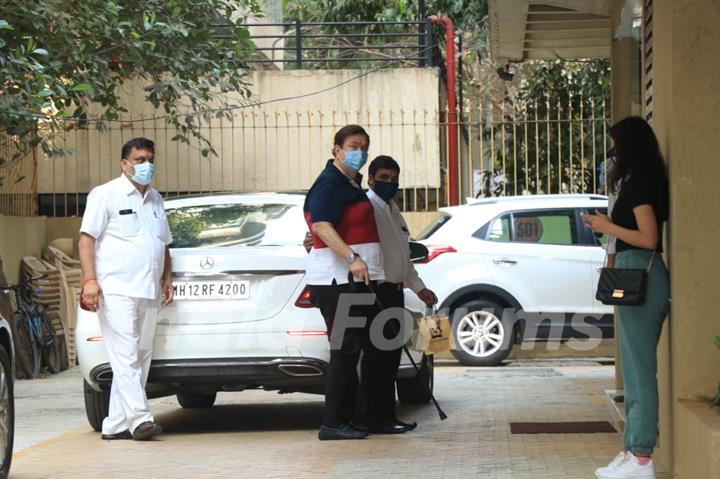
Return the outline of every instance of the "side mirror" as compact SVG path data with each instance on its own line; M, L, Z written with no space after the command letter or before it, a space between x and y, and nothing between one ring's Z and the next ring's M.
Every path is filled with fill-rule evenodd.
M429 255L429 251L427 247L420 243L411 241L409 242L410 252L410 258L412 262L419 262L425 260Z

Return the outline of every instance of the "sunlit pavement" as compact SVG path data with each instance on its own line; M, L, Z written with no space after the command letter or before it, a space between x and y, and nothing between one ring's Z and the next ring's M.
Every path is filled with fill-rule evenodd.
M181 410L174 397L152 400L153 410L167 433L152 442L115 441L106 443L85 423L81 379L76 369L42 381L17 381L16 445L11 478L150 477L160 475L175 478L245 477L254 478L340 478L351 477L372 478L405 476L409 478L592 478L594 469L605 464L620 450L620 434L565 434L511 435L509 423L529 421L609 421L609 410L603 399L603 390L613 388L614 366L605 366L593 361L525 361L496 368L468 368L449 361L436 368L436 396L450 418L440 421L432 405L400 408L401 418L420 422L417 430L402 436L374 436L362 441L320 442L315 438L322 413L322 397L298 394L284 395L259 391L220 394L216 406L208 410Z

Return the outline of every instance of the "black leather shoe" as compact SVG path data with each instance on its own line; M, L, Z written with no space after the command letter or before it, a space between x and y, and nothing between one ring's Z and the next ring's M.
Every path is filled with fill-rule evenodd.
M404 422L397 419L396 419L392 421L392 422L401 426L405 427L408 432L413 430L417 428L417 422Z
M352 422L348 425L354 429L358 431L365 432L370 432L370 428L366 425Z
M102 434L101 437L102 440L129 440L133 438L132 435L129 430L125 430L125 431L119 433L113 434Z
M338 427L321 426L318 435L318 440L344 440L363 439L368 436L368 432L358 430L347 424L343 424Z
M371 433L374 434L402 434L408 432L409 429L395 421L384 421L379 423L373 423L368 425Z
M146 421L135 428L135 429L132 433L132 439L138 441L144 440L148 440L155 436L160 434L163 432L162 427L154 422L150 421Z

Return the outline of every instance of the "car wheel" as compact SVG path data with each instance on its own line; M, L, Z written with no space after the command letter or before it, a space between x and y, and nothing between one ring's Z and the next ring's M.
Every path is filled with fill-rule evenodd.
M454 343L452 353L462 364L472 366L493 366L498 364L511 352L513 345L513 319L503 317L503 306L490 300L474 300L463 304L454 310L459 312L453 315L453 323L452 327Z
M14 439L14 382L12 365L8 353L4 347L0 347L0 458L2 462L0 465L0 479L4 479L8 477L11 464Z
M208 393L177 393L177 399L181 407L191 409L211 408L214 404L216 399L216 393L206 394Z
M108 416L110 397L110 389L101 389L101 391L95 391L84 379L83 383L84 387L84 395L86 414L91 427L96 431L101 431L103 420Z
M434 356L424 356L419 365L420 372L416 376L408 378L401 378L396 381L397 387L398 399L405 404L424 404L430 401L434 386Z

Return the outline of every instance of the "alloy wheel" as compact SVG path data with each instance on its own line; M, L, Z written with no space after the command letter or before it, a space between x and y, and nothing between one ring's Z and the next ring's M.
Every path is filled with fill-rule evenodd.
M457 337L459 345L466 353L476 357L487 357L493 355L502 347L505 336L505 330L500 319L496 315L489 311L473 311L464 316L459 322L457 332Z

